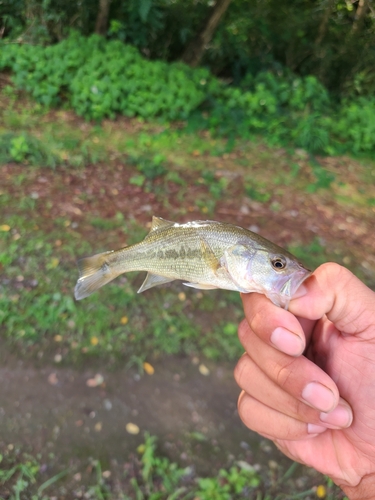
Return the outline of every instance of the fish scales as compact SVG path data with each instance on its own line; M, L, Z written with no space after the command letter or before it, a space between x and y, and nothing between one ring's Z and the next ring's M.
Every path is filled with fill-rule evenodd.
M150 232L142 242L116 251L107 252L79 260L80 277L76 285L75 294L77 299L83 298L124 272L137 271L147 271L148 275L139 292L154 286L177 279L187 281L186 285L198 288L220 288L239 291L247 293L255 291L266 294L276 305L282 305L289 301L296 288L311 272L298 263L293 255L257 234L235 225L213 221L197 221L180 224L154 217Z

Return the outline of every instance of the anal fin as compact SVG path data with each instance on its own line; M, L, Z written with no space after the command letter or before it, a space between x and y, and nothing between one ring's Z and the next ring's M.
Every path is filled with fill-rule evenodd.
M141 293L144 291L156 286L167 283L175 280L173 279L175 278L169 278L162 276L150 273L147 273L147 275L142 285L139 289L137 293Z
M194 288L199 289L208 290L213 289L217 289L218 287L212 285L187 282L184 282L183 285Z

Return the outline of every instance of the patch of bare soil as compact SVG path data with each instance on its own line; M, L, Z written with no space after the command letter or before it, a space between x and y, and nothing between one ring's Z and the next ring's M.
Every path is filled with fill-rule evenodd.
M208 365L208 375L201 375L197 365L186 359L171 359L167 362L155 364L155 374L140 376L129 369L110 372L106 366L79 370L67 368L47 367L37 370L31 365L14 357L2 346L0 377L1 381L0 418L0 449L12 445L35 455L39 453L45 458L52 452L57 458L56 469L62 463L69 464L78 471L86 465L88 456L100 459L104 467L115 461L124 461L143 440L145 431L158 436L162 452L182 464L194 463L200 473L209 473L221 467L230 465L234 459L242 458L252 463L267 463L271 456L287 463L277 451L243 426L237 414L236 403L239 392L232 375L233 367L227 364ZM139 434L133 435L126 430L129 423L139 426ZM100 376L100 384L95 387L89 387L96 376ZM52 471L48 470L45 475L50 477ZM203 439L194 439L195 433Z

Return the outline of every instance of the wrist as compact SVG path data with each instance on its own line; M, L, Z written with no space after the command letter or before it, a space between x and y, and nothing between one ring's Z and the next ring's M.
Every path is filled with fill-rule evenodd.
M346 495L350 500L375 500L375 473L369 474L363 477L360 482L357 486L352 486L340 485L340 486Z

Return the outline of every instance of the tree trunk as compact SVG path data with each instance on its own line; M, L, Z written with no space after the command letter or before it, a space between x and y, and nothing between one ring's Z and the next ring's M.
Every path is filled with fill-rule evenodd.
M105 36L107 32L109 12L109 9L111 0L99 0L99 8L96 22L95 33L99 34L100 35Z
M359 2L352 27L351 34L352 35L356 34L361 28L365 17L369 7L369 0L359 0Z
M217 0L203 29L187 46L182 57L182 61L195 68L199 64L208 45L211 40L216 29L222 17L226 11L231 1L232 0Z
M320 46L326 34L327 33L329 20L334 8L335 4L335 0L327 0L325 9L319 26L318 34L315 41L315 45L316 47Z

